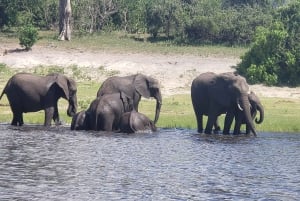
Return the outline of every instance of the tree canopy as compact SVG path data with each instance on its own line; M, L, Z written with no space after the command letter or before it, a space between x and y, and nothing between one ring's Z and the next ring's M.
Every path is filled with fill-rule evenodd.
M239 73L246 76L251 83L264 83L270 85L284 85L295 86L300 84L300 1L296 1L296 2L280 8L275 14L274 20L270 27L258 27L253 42L249 51L243 56L242 60L237 69Z
M249 44L254 35L255 28L258 26L269 26L274 17L273 14L275 10L289 1L285 0L180 0L71 0L72 10L72 28L75 32L83 34L106 31L119 30L129 33L149 33L153 38L160 37L164 37L179 43L189 43L196 44L215 43L232 45L235 44ZM40 29L59 29L59 0L0 0L0 27L2 30L11 27L24 25L29 23Z

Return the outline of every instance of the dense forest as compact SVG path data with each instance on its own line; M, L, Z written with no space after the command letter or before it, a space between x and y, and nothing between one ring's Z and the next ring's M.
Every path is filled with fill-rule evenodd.
M180 43L202 43L243 44L247 44L252 40L256 26L261 26L266 27L270 25L274 17L274 12L281 6L288 2L285 0L71 0L72 10L72 21L73 31L83 34L105 31L120 30L130 33L149 33L153 37L165 37ZM0 0L0 26L2 30L14 26L18 26L29 23L41 29L57 29L59 21L59 0Z
M71 0L72 13L71 18L71 24L73 33L82 35L102 32L121 31L130 34L149 34L152 40L167 40L179 45L189 45L218 44L231 46L236 45L245 45L250 46L250 50L243 56L243 60L237 67L238 72L249 78L250 82L261 82L272 85L300 85L300 0ZM1 32L10 31L17 27L31 25L41 30L58 30L59 24L59 0L0 0L0 28Z

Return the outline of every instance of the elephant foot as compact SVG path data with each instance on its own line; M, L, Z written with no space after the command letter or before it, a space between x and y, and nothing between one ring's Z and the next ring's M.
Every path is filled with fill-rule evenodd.
M208 134L212 134L211 130L205 130L205 132L203 133Z
M60 126L64 124L63 123L62 121L56 121L55 124L56 126Z

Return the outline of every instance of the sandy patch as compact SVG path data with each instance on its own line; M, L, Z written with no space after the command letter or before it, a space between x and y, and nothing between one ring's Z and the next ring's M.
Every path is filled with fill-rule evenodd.
M150 54L144 54L97 52L88 52L80 50L68 50L64 51L53 47L48 47L34 46L33 50L28 52L10 52L4 55L2 53L7 49L13 49L5 44L0 49L0 63L4 63L14 68L22 68L27 69L35 67L39 65L53 65L66 66L75 65L81 68L89 68L88 73L93 77L98 78L100 83L110 75L105 74L97 76L94 75L100 67L106 71L113 71L118 72L118 75L127 75L137 73L142 73L157 78L161 84L162 88L162 94L167 95L189 93L192 80L201 73L209 71L218 73L234 71L233 67L239 62L239 58L228 58L202 57L186 55L172 55ZM267 97L277 97L300 98L300 88L276 87L268 87L260 85L252 85L250 88L260 96Z

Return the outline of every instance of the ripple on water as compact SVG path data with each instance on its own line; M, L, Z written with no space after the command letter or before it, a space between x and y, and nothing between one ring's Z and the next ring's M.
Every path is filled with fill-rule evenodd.
M10 199L25 200L120 200L216 200L222 199L239 200L297 200L299 196L300 170L300 135L296 134L272 133L261 133L258 137L211 135L197 134L195 130L179 129L161 129L156 133L132 134L134 135L91 132L70 131L67 127L53 127L46 129L42 126L26 126L19 128L1 124L0 129L0 200Z

